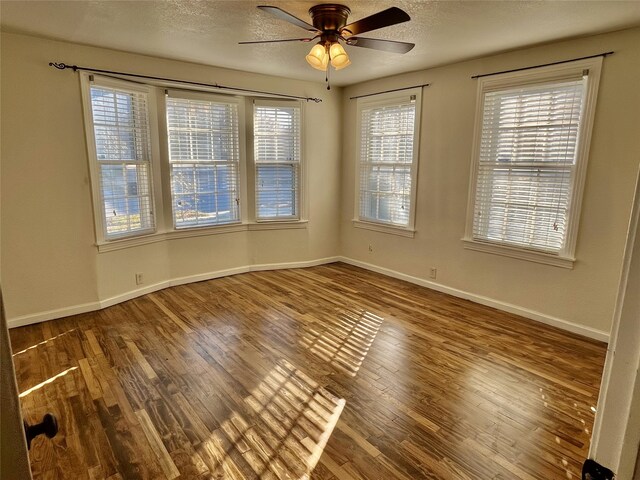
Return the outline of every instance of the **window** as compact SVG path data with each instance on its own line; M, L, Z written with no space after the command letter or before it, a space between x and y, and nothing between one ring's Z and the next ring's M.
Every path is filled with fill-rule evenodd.
M421 93L419 89L378 96L375 100L366 99L359 101L358 112L360 122L358 180L357 217L356 226L371 228L371 224L412 231L415 213L414 202L416 184L418 140Z
M471 214L467 226L467 241L490 246L507 247L500 253L543 261L544 256L557 257L567 261L547 262L571 267L574 252L581 195L600 67L600 62L596 60L571 64L485 79L479 86L480 104L474 159Z
M93 81L89 88L90 102L90 148L94 153L94 161L92 165L94 191L98 198L96 210L100 210L103 236L107 239L113 239L153 232L155 228L154 205L152 187L151 149L148 106L149 102L148 90L114 82L97 83Z
M168 239L255 230L307 228L304 220L301 145L301 102L287 100L275 100L161 88L84 72L80 73L94 208L98 252L104 252ZM246 151L248 138L254 138L253 162L248 167ZM254 105L254 122L245 120L245 108Z
M174 224L176 228L207 226L240 222L239 195L239 165L240 161L239 142L238 107L237 103L168 96L166 102L167 124L172 203Z
M300 204L299 195L301 154L300 137L300 107L298 103L256 101L254 107L254 146L256 213L256 220L288 220L300 218Z

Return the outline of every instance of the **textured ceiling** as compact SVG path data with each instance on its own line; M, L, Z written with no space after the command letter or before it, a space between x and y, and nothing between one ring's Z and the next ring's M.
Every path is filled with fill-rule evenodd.
M3 30L30 34L84 44L254 72L322 82L324 74L308 66L304 58L311 44L298 42L263 45L237 45L238 41L305 37L305 31L257 9L260 4L275 5L309 22L308 8L322 1L252 1L218 0L205 2L192 0L152 1L0 1L0 19ZM621 29L640 24L640 1L460 1L352 0L342 2L351 8L351 22L392 6L404 9L413 18L410 22L374 31L362 36L412 42L417 45L411 52L401 55L347 46L353 65L332 75L333 85L344 85L554 40ZM56 59L72 64L73 59Z

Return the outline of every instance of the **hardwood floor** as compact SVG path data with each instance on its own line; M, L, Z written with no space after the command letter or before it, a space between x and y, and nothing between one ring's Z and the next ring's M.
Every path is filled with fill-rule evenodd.
M606 345L518 317L341 263L314 268L250 273L166 289L99 311L12 330L11 335L23 413L32 424L50 411L60 419L60 433L53 440L37 437L30 452L35 479L241 478L392 479L576 479L588 449Z

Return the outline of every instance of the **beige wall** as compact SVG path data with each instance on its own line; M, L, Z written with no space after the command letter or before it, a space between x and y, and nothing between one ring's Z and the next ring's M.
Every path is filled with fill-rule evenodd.
M311 83L166 60L20 35L3 33L1 48L2 135L1 140L2 177L2 277L8 318L38 318L72 313L73 309L95 309L99 302L121 297L139 288L135 284L135 272L144 272L145 286L163 285L172 280L258 264L304 262L338 255L338 222L340 183L340 88L327 92L322 83ZM99 253L96 249L79 77L70 71L58 71L47 65L52 60L87 66L255 89L323 98L322 104L310 102L304 105L303 145L307 172L308 225L306 229L267 231L250 231L170 240L122 250Z
M634 182L640 159L640 28L552 44L369 82L346 88L343 93L344 124L341 235L341 253L349 258L429 281L429 267L437 267L436 286L457 290L473 298L483 297L489 303L500 304L550 323L560 324L599 337L608 334L611 324L634 188ZM469 78L473 75L595 54L614 49L615 54L604 59L576 252L577 262L572 270L464 249L461 239L464 233L472 147L477 82ZM414 239L354 228L351 223L354 216L356 141L356 102L348 99L355 95L415 85L430 82L423 92L416 217L416 235ZM368 253L369 243L374 252Z

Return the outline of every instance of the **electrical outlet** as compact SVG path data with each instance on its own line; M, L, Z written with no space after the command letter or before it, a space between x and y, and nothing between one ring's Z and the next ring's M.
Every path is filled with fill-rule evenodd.
M368 246L368 249L369 253L373 253L373 247L370 243Z
M435 279L436 279L437 273L437 268L433 267L431 267L429 273L430 278Z
M142 285L144 282L143 273L136 273L135 276L136 285Z

